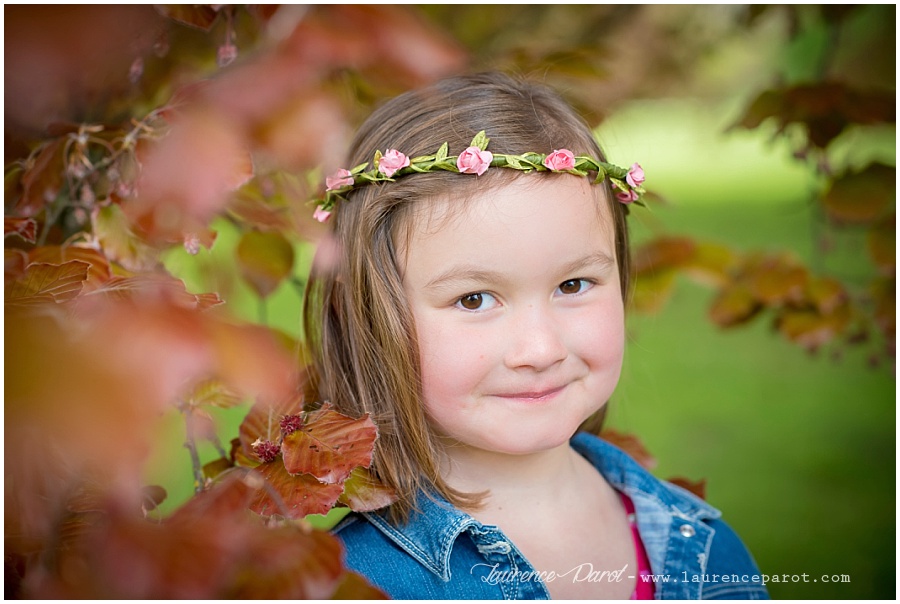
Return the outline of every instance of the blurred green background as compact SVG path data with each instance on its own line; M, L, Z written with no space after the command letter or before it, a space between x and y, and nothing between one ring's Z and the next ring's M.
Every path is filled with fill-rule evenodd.
M624 372L613 404L610 425L637 434L658 461L657 476L707 479L707 497L742 536L765 573L810 574L810 582L824 574L847 574L851 583L779 583L769 585L773 598L884 598L895 592L895 503L896 385L893 367L871 367L866 352L851 349L833 358L826 350L813 357L776 334L764 320L723 332L704 317L712 292L683 279L666 307L657 315L631 314ZM621 140L629 132L628 147L658 179L660 190L671 197L671 207L632 212L632 232L638 242L655 228L731 244L739 249L791 250L811 266L835 267L843 277L862 279L872 271L859 238L851 235L825 257L817 252L814 207L810 200L811 176L799 168L784 145L770 144L764 133L720 135L728 111L697 104L641 103L613 116L600 130L601 139ZM872 141L872 153L893 152L893 141ZM613 158L632 157L607 144ZM696 166L709 176L697 179Z
M721 331L705 316L713 293L691 281L680 279L671 299L657 315L631 314L628 319L629 344L620 385L611 404L610 427L637 435L659 463L654 473L663 478L678 476L707 481L707 498L744 539L765 574L809 575L809 582L781 582L768 585L773 598L893 598L896 592L896 384L893 366L871 364L867 351L857 348L822 350L814 356L775 333L765 318L733 330ZM808 266L863 285L873 270L865 257L861 235L852 231L839 235L826 255L818 245L820 217L813 197L820 183L808 165L794 159L788 139L774 137L774 127L728 131L749 99L769 80L802 81L815 67L830 42L825 30L812 25L788 44L775 44L779 31L774 24L742 38L735 36L694 65L694 90L616 103L596 132L612 161L626 165L639 160L647 173L647 187L663 196L668 204L633 210L630 221L635 245L655 234L668 233L725 243L738 250L790 250ZM270 324L299 337L301 289L313 250L306 244L298 244L294 282L286 283L263 304L235 276L227 302L235 316ZM191 468L187 452L179 448L182 421L174 412L161 427L159 451L149 467L148 479L169 489L171 507L190 496ZM228 274L238 234L223 221L214 249L192 257L177 249L167 258L167 267L186 281L190 291L221 290L222 283L209 283L209 275ZM875 158L894 165L895 135L893 128L860 132L843 146L847 164ZM220 412L221 435L235 436L244 408ZM860 38L884 13L875 12L854 21ZM849 575L849 583L823 583L821 575ZM211 447L201 452L208 461L216 456Z

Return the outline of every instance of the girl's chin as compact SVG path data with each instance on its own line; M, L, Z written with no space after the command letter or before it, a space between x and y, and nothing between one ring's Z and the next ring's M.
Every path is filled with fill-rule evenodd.
M523 456L546 452L566 445L577 430L577 426L569 430L556 430L550 434L545 433L528 437L524 436L519 438L464 440L458 439L451 439L447 440L452 455L452 447L465 447L483 454L489 454L511 456Z

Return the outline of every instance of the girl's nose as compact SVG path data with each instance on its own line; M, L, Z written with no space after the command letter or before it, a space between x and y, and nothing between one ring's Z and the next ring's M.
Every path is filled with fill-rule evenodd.
M510 325L506 358L506 365L513 369L527 368L536 371L543 371L552 367L565 359L569 355L563 336L562 328L553 318L548 310L532 305L520 311Z

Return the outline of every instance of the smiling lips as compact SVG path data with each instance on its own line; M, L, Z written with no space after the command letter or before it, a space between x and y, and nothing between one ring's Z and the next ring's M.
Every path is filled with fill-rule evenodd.
M509 400L521 401L528 403L536 403L549 401L553 399L569 385L564 383L564 385L544 390L496 394L497 397Z

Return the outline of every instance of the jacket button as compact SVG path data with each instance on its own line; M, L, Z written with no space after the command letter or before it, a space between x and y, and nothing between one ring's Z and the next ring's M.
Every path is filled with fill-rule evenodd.
M694 537L695 533L695 529L691 526L686 524L680 527L679 531L682 536L686 538Z

